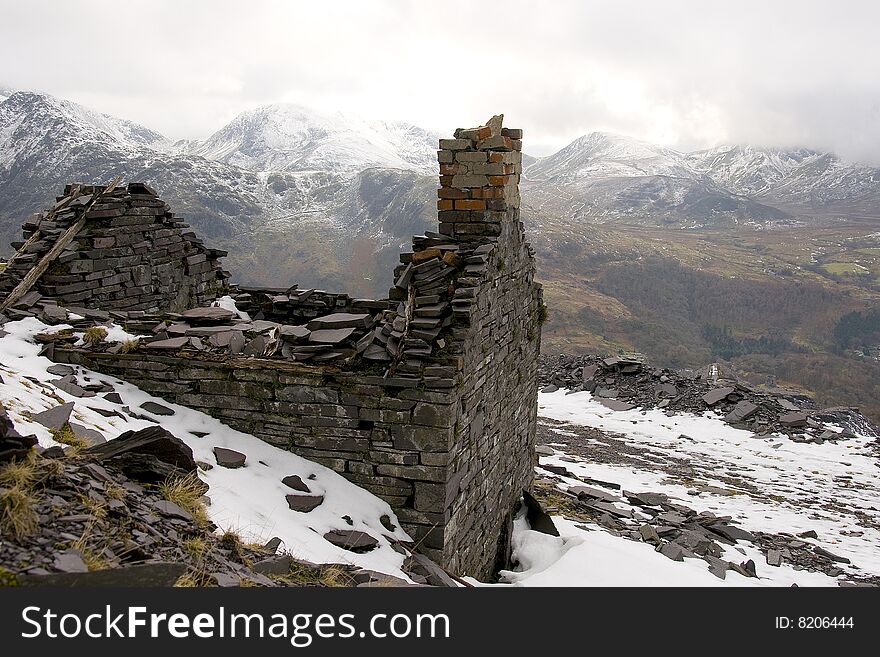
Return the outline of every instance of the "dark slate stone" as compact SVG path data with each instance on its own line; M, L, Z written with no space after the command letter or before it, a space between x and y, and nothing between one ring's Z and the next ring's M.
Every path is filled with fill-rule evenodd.
M59 430L67 423L75 406L75 402L69 402L33 415L31 419L51 430Z
M719 558L710 555L703 558L708 562L709 566L708 570L712 574L722 580L726 579L726 572L729 568L729 563Z
M239 468L244 466L246 461L246 455L237 451L220 447L214 447L213 450L218 465L228 468L233 469Z
M241 353L245 345L245 341L244 334L240 331L234 331L229 340L228 347L228 352L232 355L237 355Z
M282 483L292 489L307 493L311 492L310 488L304 483L299 475L290 475L282 479Z
M685 549L681 546L675 543L668 542L662 545L659 551L661 554L674 561L683 561L686 553Z
M247 356L262 356L266 349L268 342L267 338L261 335L257 335L243 347L242 353Z
M154 457L158 460L188 472L195 471L197 467L191 449L182 441L166 430L158 426L135 431L127 431L114 440L85 449L84 454L89 454L97 460L108 460L128 453L148 455Z
M526 507L527 512L526 517L530 527L534 530L543 533L554 536L559 536L558 530L553 522L551 517L545 512L538 501L527 491L523 489L523 501Z
M568 489L569 493L576 495L579 499L596 500L600 500L608 502L615 502L620 501L619 498L611 494L601 490L587 486L573 486Z
M782 560L782 556L781 551L773 549L767 551L766 560L767 564L774 567L778 567L781 566Z
M102 397L110 403L119 404L123 403L122 397L117 393L113 392L107 394Z
M369 326L371 318L369 314L336 313L317 318L308 322L307 328L312 331L323 329L335 329L354 328L365 329Z
M652 492L636 493L626 492L625 495L630 502L643 506L659 506L668 502L668 495L661 493L650 493Z
M140 405L139 407L152 414L163 416L170 416L176 414L173 410L165 406L152 401L147 401Z
M106 436L95 430L70 421L69 425L75 436L86 443L89 447L101 444L107 442Z
M19 586L30 587L38 586L77 587L171 587L187 570L187 565L182 563L164 563L158 562L87 572L40 575L19 575L17 579Z
M331 344L336 344L342 342L351 337L354 332L354 328L342 328L338 329L324 329L312 330L309 336L308 341L312 343Z
M597 400L604 406L613 411L618 411L618 412L631 410L637 407L636 405L631 403L626 402L615 399L608 399L602 398Z
M290 555L278 555L254 563L251 569L253 572L265 575L286 575L290 573L291 567L295 561ZM279 546L281 540L277 538ZM275 549L278 549L276 544Z
M819 546L815 546L813 549L814 552L819 555L827 558L834 562L839 563L849 564L850 560L847 558L839 556Z
M183 318L191 323L217 323L226 322L236 318L238 316L233 312L224 308L216 307L203 307L201 308L194 308L186 311L181 314Z
M301 326L283 325L280 329L280 333L283 339L294 340L301 340L307 338L311 332L306 326Z
M433 561L424 555L417 553L411 553L405 560L401 570L409 574L419 575L425 578L428 584L432 586L449 587L458 587L457 583L449 574Z
M755 539L754 535L747 531L732 525L718 524L708 525L708 529L732 541L742 540L751 541Z
M390 532L396 531L397 527L392 523L391 518L387 514L383 514L380 518L380 523Z
M54 364L46 369L47 373L63 377L74 374L75 372L74 368L67 365L59 364Z
M141 345L145 348L156 350L178 350L190 344L190 337L177 337L167 339L151 341Z
M758 410L758 406L746 400L744 400L737 403L735 407L724 417L724 421L731 423L741 422L749 418Z
M153 503L153 505L158 511L165 515L174 517L191 522L193 521L193 516L187 511L175 503L167 500L159 500Z
M84 573L89 571L82 557L82 553L78 550L70 548L56 554L53 564L54 569L64 573Z
M55 385L55 387L70 395L78 398L91 397L95 396L95 392L88 391L74 383L61 379L61 380L51 382Z
M324 500L323 495L305 495L289 494L285 496L290 509L298 512L307 513L313 510L322 504Z
M614 388L598 387L594 393L596 397L607 398L616 398L619 394L619 390Z
M323 538L329 542L337 546L350 551L359 553L372 551L378 544L378 540L364 532L352 530L333 530L324 534Z
M654 388L657 394L665 397L672 398L676 397L679 393L678 389L675 385L668 383L661 383Z
M280 546L282 542L281 538L277 537L273 537L263 545L263 549L266 551L274 554Z
M792 412L780 416L777 421L783 426L793 428L803 427L807 425L808 414L803 412Z
M730 387L723 387L721 388L717 388L705 394L702 398L705 403L710 406L713 406L723 401L728 399L729 396L735 393L735 389Z

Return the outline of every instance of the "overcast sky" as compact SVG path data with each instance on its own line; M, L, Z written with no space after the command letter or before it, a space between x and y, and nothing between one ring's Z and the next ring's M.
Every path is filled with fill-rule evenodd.
M351 1L190 0L90 1L0 0L0 86L45 91L148 126L173 138L204 138L242 111L268 103L293 102L324 109L340 108L372 116L402 119L446 133L458 126L478 124L496 112L506 113L505 124L526 129L526 151L543 155L592 130L609 130L687 150L737 141L768 145L802 145L835 151L845 157L880 164L880 3L867 0L724 2L697 0L490 2L375 0Z

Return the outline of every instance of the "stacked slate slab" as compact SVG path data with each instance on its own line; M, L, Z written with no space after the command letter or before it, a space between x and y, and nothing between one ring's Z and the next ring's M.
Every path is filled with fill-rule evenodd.
M327 466L391 503L403 527L427 554L452 571L487 578L507 562L512 513L533 480L537 405L537 373L542 313L541 287L534 281L535 261L519 217L519 131L502 128L500 115L478 128L458 130L454 140L441 140L439 230L414 237L412 251L401 255L388 300L366 300L317 290L232 288L237 311L205 306L155 313L112 311L112 318L142 337L136 345L101 342L74 347L76 336L53 337L54 359L113 374L165 399L204 411L241 430Z
M30 219L23 225L24 241L12 244L17 251L0 277L0 300L5 298L54 245L59 236L85 216L85 223L69 244L54 260L25 297L13 305L14 310L26 312L42 298L67 307L82 306L95 309L133 311L180 310L212 301L227 290L229 274L219 264L224 251L207 248L186 223L179 219L148 184L131 183L108 191L105 187L90 185L68 185L54 207Z

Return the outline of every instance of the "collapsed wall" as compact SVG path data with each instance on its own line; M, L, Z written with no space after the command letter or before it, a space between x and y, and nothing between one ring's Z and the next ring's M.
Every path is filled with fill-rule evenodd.
M226 252L207 248L188 225L178 219L152 188L142 183L132 183L125 187L108 188L91 185L68 185L53 207L44 213L36 215L23 225L23 241L12 245L16 250L0 279L0 302L4 301L47 256L52 260L45 270L26 291L8 304L12 312L29 309L42 297L55 300L57 304L105 309L178 311L213 300L228 288L228 273L221 269L219 259ZM61 248L50 254L57 243Z
M504 129L499 116L482 127L456 131L455 138L440 140L439 230L413 238L413 251L402 255L388 300L363 300L317 290L232 289L231 293L244 317L223 308L199 308L181 313L170 296L161 313L117 312L113 316L142 337L136 347L105 344L78 346L62 334L51 347L55 360L113 374L169 400L207 412L239 429L325 465L388 501L421 550L456 572L486 578L506 562L511 514L533 477L537 400L537 372L542 304L540 286L534 282L535 263L519 217L520 131Z

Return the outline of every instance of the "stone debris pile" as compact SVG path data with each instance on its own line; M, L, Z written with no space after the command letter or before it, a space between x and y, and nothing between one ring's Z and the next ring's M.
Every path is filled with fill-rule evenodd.
M221 268L219 260L226 252L205 247L188 225L179 219L149 185L131 182L128 186L111 188L91 185L68 185L53 207L23 224L24 241L12 243L16 251L0 276L0 303L46 258L50 259L44 271L27 291L5 309L6 316L15 320L33 314L52 314L56 305L128 310L150 310L170 305L173 310L211 301L226 290L229 273ZM62 238L70 241L59 244L64 247L52 258L51 253Z
M649 366L638 358L552 355L542 357L539 372L539 386L547 392L563 388L572 391L589 391L604 405L616 411L657 408L673 413L685 412L699 414L712 411L722 416L724 421L735 427L752 431L757 435L784 433L796 442L821 442L851 439L856 431L864 435L880 435L877 428L854 408L817 408L811 398L799 393L779 389L765 390L739 380L710 378L702 371L691 375ZM844 428L839 432L826 428L825 424L834 424Z

